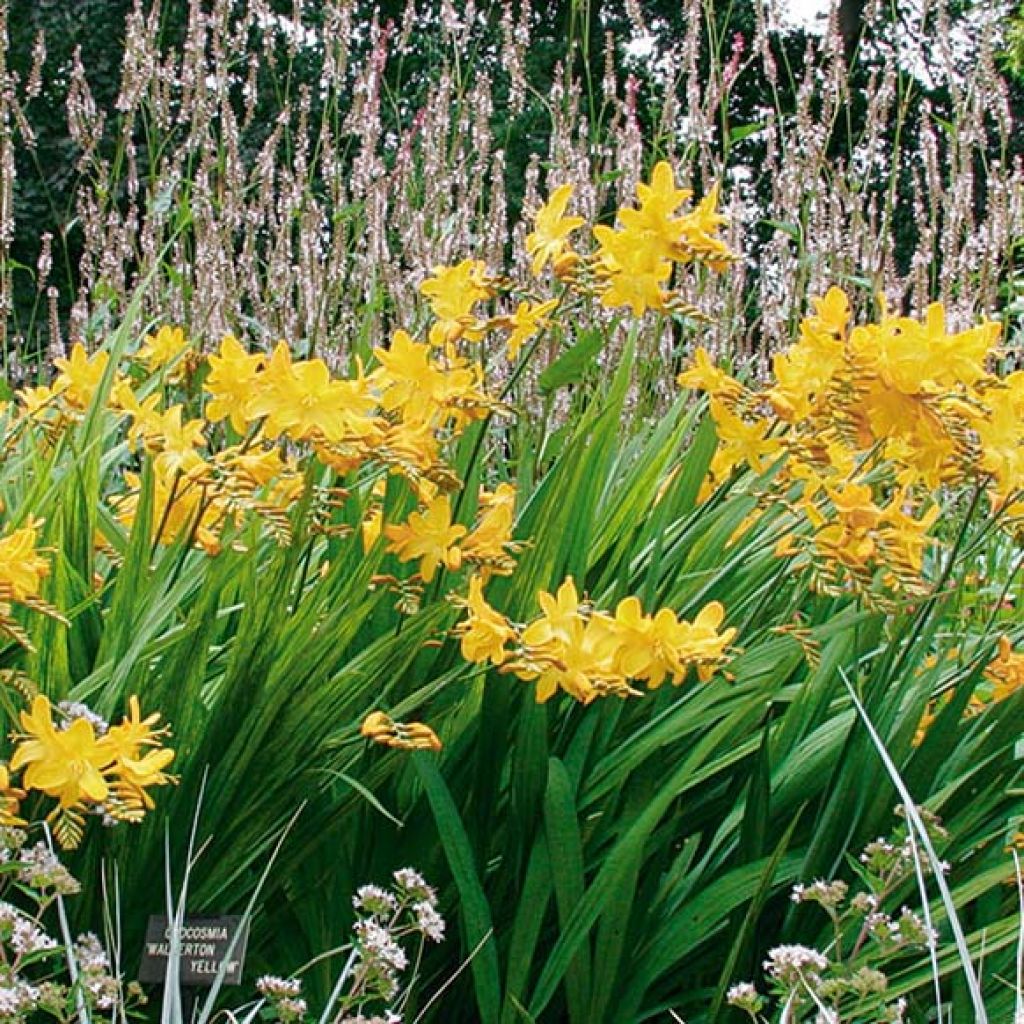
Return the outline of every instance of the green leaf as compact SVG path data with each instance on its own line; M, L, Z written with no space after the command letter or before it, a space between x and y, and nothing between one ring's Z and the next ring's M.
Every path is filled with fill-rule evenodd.
M543 392L552 392L565 385L579 382L596 359L605 342L604 332L596 330L581 331L575 343L540 374L539 385Z
M452 795L439 770L434 755L419 751L412 753L412 760L422 784L432 811L440 840L445 852L459 895L459 904L466 946L471 950L484 943L471 963L478 1010L483 1024L497 1024L500 1016L501 1000L498 958L489 906L474 863L473 851Z

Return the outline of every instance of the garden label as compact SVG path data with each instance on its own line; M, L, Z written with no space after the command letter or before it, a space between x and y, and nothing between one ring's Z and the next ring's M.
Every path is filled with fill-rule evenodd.
M241 916L220 916L216 917L185 917L181 928L180 943L180 985L185 986L212 986L223 966L223 983L227 985L240 985L248 935L248 922L243 923ZM161 983L165 980L171 944L171 924L166 916L151 916L148 922L139 976L140 982Z

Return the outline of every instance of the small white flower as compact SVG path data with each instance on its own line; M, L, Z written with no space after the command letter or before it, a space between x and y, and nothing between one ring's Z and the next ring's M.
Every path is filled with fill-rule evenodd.
M422 901L415 904L412 909L416 916L417 927L423 935L435 942L440 942L444 939L445 927L445 922L432 903Z

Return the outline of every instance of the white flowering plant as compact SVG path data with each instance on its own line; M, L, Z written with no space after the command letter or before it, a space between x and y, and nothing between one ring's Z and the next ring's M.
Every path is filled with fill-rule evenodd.
M437 908L437 893L412 867L394 871L390 887L368 884L360 887L352 898L357 917L353 926L351 942L330 953L348 954L330 998L319 1019L334 1024L399 1024L411 994L424 945L427 941L438 943L444 938L445 922ZM285 1024L304 1024L310 1012L298 977L283 978L264 974L255 984L263 1000L260 1011L264 1019ZM408 947L416 947L411 960Z
M137 983L124 983L101 940L90 932L72 939L66 928L65 915L59 913L63 898L79 893L81 887L54 852L48 833L34 843L24 828L0 827L0 1024L20 1024L46 1016L64 1024L101 1017L122 1020L145 999ZM54 916L58 918L59 939L52 934Z
M833 937L824 950L797 944L783 944L770 949L762 965L766 993L747 980L733 985L726 994L727 1004L746 1012L755 1023L775 1019L794 1024L904 1024L909 1007L905 998L892 992L886 970L897 956L934 948L939 937L926 913L924 917L905 905L892 906L906 887L929 871L927 860L921 857L910 829L902 825L889 837L880 837L868 843L851 867L861 886L851 894L850 885L841 878L794 885L790 897L795 904L814 904L830 918ZM949 837L937 818L918 808L933 843ZM902 817L902 807L895 810Z

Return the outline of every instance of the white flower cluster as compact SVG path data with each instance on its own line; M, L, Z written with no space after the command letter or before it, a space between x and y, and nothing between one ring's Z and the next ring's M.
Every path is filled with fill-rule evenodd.
M36 923L11 904L6 902L0 902L0 940L9 945L18 956L29 955L58 948L57 943L40 928Z
M360 887L353 898L353 906L358 911L380 917L390 915L398 910L398 899L393 893L379 886L368 884Z
M91 724L97 736L104 736L109 729L109 723L102 717L82 702L63 700L58 703L57 708L64 715L64 720L58 727L65 730L75 719L83 719Z
M827 909L834 909L841 905L845 899L848 891L848 884L841 880L830 881L818 880L809 885L797 884L792 889L791 898L794 903L801 903L814 902Z
M803 981L813 985L820 980L820 973L828 969L829 964L827 958L817 950L798 944L781 945L769 950L767 959L763 962L763 967L768 974L785 985L795 985Z
M86 991L89 1001L97 1008L105 1011L114 1009L119 1003L120 995L120 984L118 979L111 974L109 957L96 935L92 933L84 933L77 938L74 944L73 951L78 966L80 979Z
M18 978L13 978L0 985L0 1019L7 1021L19 1021L37 1008L39 999L38 988Z
M271 1004L281 1022L289 1024L303 1020L308 1010L307 1002L301 995L301 982L295 978L286 979L271 975L264 975L257 980L256 988Z
M18 880L31 888L41 891L48 891L60 895L72 895L80 892L81 887L79 883L64 866L46 843L41 841L30 847L21 849L17 856L17 860L20 865Z

